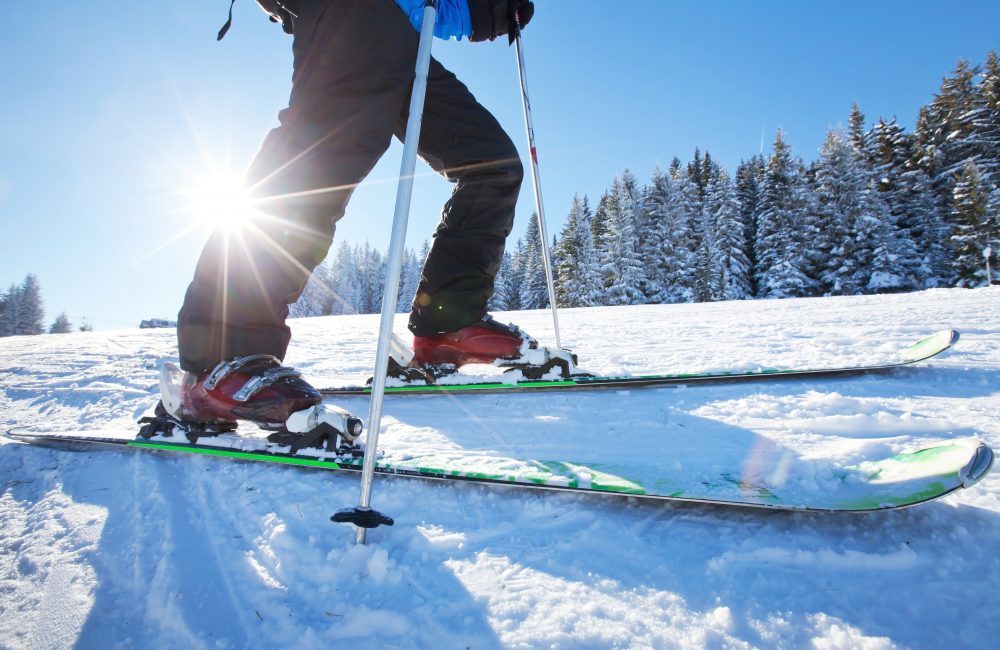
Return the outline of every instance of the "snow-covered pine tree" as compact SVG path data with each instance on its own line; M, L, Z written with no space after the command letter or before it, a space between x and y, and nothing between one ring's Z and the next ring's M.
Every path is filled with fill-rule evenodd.
M745 240L745 256L748 262L748 274L750 290L750 296L756 296L758 292L759 282L755 246L757 234L757 220L759 212L766 166L763 156L757 155L746 161L742 161L737 169L735 187L737 200L740 206L740 218L743 228Z
M606 226L607 230L604 246L599 252L599 262L604 281L606 305L624 305L641 304L645 300L641 290L644 283L644 270L637 246L639 242L636 218L636 205L638 201L638 184L633 174L627 170L614 179L606 206Z
M289 316L293 318L321 316L329 313L329 305L331 300L330 279L330 267L325 261L316 267L310 277L302 294L296 302L289 307Z
M608 227L608 206L611 199L610 190L604 190L594 210L591 222L592 239L594 246L599 270L609 244L608 243L609 234ZM603 271L599 271L601 275L597 282L599 289L598 305L607 305L607 298L604 290L606 286L603 275Z
M1000 239L1000 235L989 218L988 209L988 199L978 167L973 160L968 160L956 180L952 205L952 218L955 225L955 231L952 239L954 243L955 257L953 262L954 284L960 287L977 287L989 284L986 275L984 251L989 246L994 249L990 260L992 268L996 266L998 251L990 244Z
M854 247L857 269L855 283L864 291L873 293L899 291L913 287L909 267L899 261L916 258L916 249L908 233L898 227L885 196L879 187L883 179L879 174L875 144L872 135L864 129L864 114L854 105L851 116L851 139L859 201L859 211L855 220ZM862 135L856 136L853 131L859 131Z
M33 273L28 273L17 290L19 305L19 316L17 324L13 329L13 335L36 335L44 333L44 310L39 282Z
M373 247L366 241L363 248L358 247L359 288L360 302L359 309L360 313L380 313L385 284L386 266L385 258L381 252Z
M814 194L817 207L817 240L813 243L817 254L813 260L813 269L810 274L818 281L820 291L827 294L840 295L859 293L860 287L855 282L858 262L854 244L854 236L860 200L859 176L850 141L842 132L830 130L820 152L820 157L815 166Z
M17 286L15 284L11 284L10 288L5 292L0 293L0 337L12 336L20 320L20 303Z
M1000 63L996 51L990 51L981 71L975 100L976 106L972 121L975 138L973 145L977 156L976 162L986 187L1000 188Z
M492 312L510 310L511 283L513 274L513 258L511 254L504 252L494 284L494 291L487 305L488 310Z
M974 82L975 72L966 61L960 59L953 74L944 78L939 90L930 103L922 108L918 117L916 133L918 145L917 154L918 163L930 176L937 205L949 228L953 226L951 219L954 213L951 206L956 178L966 161L977 152L973 145L975 127L973 121L977 100L977 90Z
M355 314L359 313L359 283L358 276L359 272L355 250L346 241L339 244L330 266L329 279L332 297L328 313L335 315Z
M904 247L896 252L898 271L905 280L904 288L910 290L938 285L940 262L944 254L942 244L942 224L930 191L930 182L925 172L912 163L915 138L906 134L894 117L891 121L881 119L872 128L867 158L871 161L873 174L879 194L887 204L891 221L899 231Z
M741 206L731 179L727 170L718 168L707 188L706 205L705 212L710 215L714 226L715 240L714 249L718 256L713 265L719 278L720 293L717 300L740 300L750 297L749 261L746 256L746 240L741 213Z
M405 248L396 309L396 313L405 313L410 311L419 284L424 258L420 256L410 248Z
M543 309L549 305L541 241L537 215L533 213L528 222L523 238L523 247L519 249L520 257L516 265L521 276L519 301L521 309Z
M639 254L645 266L643 293L647 303L656 304L670 302L670 288L674 285L671 272L677 262L672 239L673 227L670 205L672 182L669 175L658 167L654 169L650 183L644 190L643 206L644 214L643 225L639 233Z
M756 253L760 277L760 291L762 297L778 298L808 295L813 284L806 274L807 259L803 251L804 239L801 226L803 217L801 208L808 203L798 166L792 159L790 148L779 128L773 147L773 152L767 163L758 222L758 237L756 241Z
M577 193L574 198L568 215L553 252L556 280L556 295L559 306L567 307L590 306L599 304L600 292L598 281L600 277L591 227L592 214L587 196L580 197Z
M56 318L50 326L48 332L50 334L58 334L69 333L73 331L73 327L65 312L61 312Z
M519 310L524 308L521 302L522 285L524 280L523 263L527 254L526 250L526 245L523 237L518 239L511 257L509 280L507 283L508 287L507 301L507 310Z
M675 158L669 169L669 191L665 208L667 217L661 221L666 229L662 238L663 254L658 277L663 293L655 298L656 303L694 302L697 261L697 252L700 246L698 230L702 207L697 187L687 170L681 168L680 161Z
M710 302L720 300L722 295L722 280L720 262L720 253L718 249L714 216L703 203L702 209L699 213L696 225L698 248L694 253L695 264L694 269L694 296L696 302Z

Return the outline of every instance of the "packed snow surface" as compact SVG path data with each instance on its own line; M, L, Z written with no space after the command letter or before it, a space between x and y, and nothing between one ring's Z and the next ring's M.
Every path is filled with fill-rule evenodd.
M273 465L134 451L50 448L0 441L0 648L379 648L553 647L994 648L1000 635L1000 472L938 501L904 510L860 515L787 513L396 478L376 479L373 503L398 523L369 532L367 546L355 546L353 528L329 522L331 512L358 502L359 476ZM956 348L928 362L886 375L568 394L393 396L386 398L380 447L393 450L465 449L573 462L600 454L619 463L658 456L657 435L695 430L690 449L661 461L665 475L712 459L714 453L745 453L749 470L762 450L789 454L791 479L823 485L823 472L802 476L803 468L860 463L952 437L973 437L1000 449L1000 288L934 291L904 295L561 310L563 344L579 353L582 367L602 375L844 365L892 358L899 348L940 329L955 328L963 334ZM173 330L139 330L1 339L0 404L4 429L20 426L74 431L118 427L125 436L157 399L157 368L177 358ZM318 386L357 384L369 377L374 358L377 315L293 320L294 338L287 360ZM546 342L552 339L548 312L499 313ZM366 417L368 398L339 399L337 404Z

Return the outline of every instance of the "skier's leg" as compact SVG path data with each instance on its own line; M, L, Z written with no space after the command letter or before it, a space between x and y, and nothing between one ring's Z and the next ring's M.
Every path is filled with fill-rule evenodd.
M515 207L523 173L517 150L495 118L478 103L466 86L436 60L431 61L419 153L433 168L455 184L454 192L446 204L421 276L421 281L413 304L409 325L414 334L422 336L455 331L484 317L504 249L505 241L512 228ZM396 133L400 138L405 128L405 108Z
M203 251L179 316L178 337L182 368L199 374L224 360L256 353L284 357L291 333L285 323L289 305L299 297L314 267L323 260L332 241L336 221L340 219L355 186L366 176L388 146L412 82L417 35L392 0L330 0L304 3L295 24L293 87L288 107L279 114L280 125L268 134L248 174L248 184L263 211L241 232L215 232Z

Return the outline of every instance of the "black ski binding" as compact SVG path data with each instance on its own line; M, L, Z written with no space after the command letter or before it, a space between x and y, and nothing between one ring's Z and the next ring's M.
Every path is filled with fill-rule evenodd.
M217 424L182 422L169 415L161 402L155 407L154 415L141 418L138 423L142 425L137 435L147 440L159 435L166 437L173 437L174 431L181 430L190 443L195 444L202 437L212 437L237 430L236 423Z
M338 523L349 523L361 528L370 529L383 525L390 526L394 525L394 520L390 517L368 507L363 507L358 506L341 509L331 516L331 521Z
M324 422L304 433L293 432L283 428L267 436L268 443L291 446L291 453L296 453L302 449L311 448L324 449L328 451L339 453L344 450L344 446L340 445L341 433L338 429L328 423Z
M457 373L459 368L452 364L433 364L421 366L408 365L404 366L390 356L387 371L387 377L400 380L408 384L422 382L428 385L434 385L438 379ZM373 378L368 378L366 385L373 385Z
M557 369L562 379L571 379L575 377L588 377L592 375L578 371L574 372L577 362L577 354L572 354L572 361L563 357L553 357L542 364L519 364L515 363L501 365L506 373L520 371L525 379L535 381L544 379L552 370Z

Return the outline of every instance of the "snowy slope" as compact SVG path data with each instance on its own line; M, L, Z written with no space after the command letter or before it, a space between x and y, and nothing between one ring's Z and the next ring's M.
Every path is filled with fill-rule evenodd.
M354 547L352 529L328 523L331 512L358 500L358 477L277 466L128 452L66 451L24 445L0 441L0 647L326 648L341 642L356 647L488 648L493 647L995 647L1000 629L995 602L1000 580L1000 472L938 502L899 512L839 516L772 513L400 479L379 479L373 505L396 517L398 525L369 533L370 546ZM745 455L748 470L761 453L786 453L795 472L831 460L847 465L951 436L972 436L1000 449L1000 288L979 290L936 290L911 295L568 310L561 312L564 344L579 351L583 367L604 374L834 364L882 358L931 331L953 327L963 332L957 348L932 362L886 376L583 394L387 398L383 448L471 448L578 461L598 447L619 458L656 455L659 443L641 432L697 431L704 436L663 466L677 468L717 450ZM155 400L157 366L175 358L173 331L120 331L0 340L0 408L4 427L45 424L73 429L121 426L124 432ZM373 359L377 316L296 320L288 361L321 386L363 382ZM500 314L543 339L550 338L547 312ZM349 398L338 403L365 416L367 398Z

